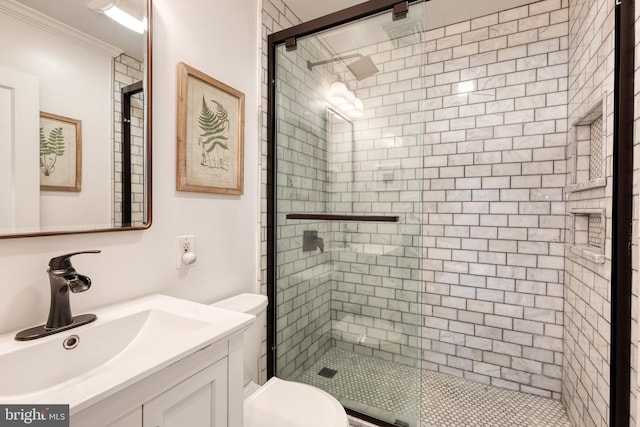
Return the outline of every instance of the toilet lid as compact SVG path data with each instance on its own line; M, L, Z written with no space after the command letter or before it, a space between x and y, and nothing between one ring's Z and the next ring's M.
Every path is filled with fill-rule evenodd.
M320 389L304 384L283 380L273 377L263 386L244 401L244 427L344 427L348 426L348 420L345 410L335 398Z

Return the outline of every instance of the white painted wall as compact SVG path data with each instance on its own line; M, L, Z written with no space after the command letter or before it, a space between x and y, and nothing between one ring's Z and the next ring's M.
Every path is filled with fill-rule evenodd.
M8 332L44 322L48 313L49 287L46 271L47 263L52 256L82 249L102 249L102 254L78 256L74 261L75 269L93 278L93 284L89 291L71 296L72 312L78 313L86 312L92 308L157 292L201 302L209 302L242 292L255 292L257 287L258 147L257 115L258 105L258 67L257 0L191 0L184 2L169 0L154 0L153 96L153 224L149 230L107 233L0 240L0 270L6 273L0 284L0 332ZM180 60L246 93L245 160L245 194L241 196L222 196L175 192L177 64ZM178 271L175 267L175 236L195 233L198 261L190 270Z

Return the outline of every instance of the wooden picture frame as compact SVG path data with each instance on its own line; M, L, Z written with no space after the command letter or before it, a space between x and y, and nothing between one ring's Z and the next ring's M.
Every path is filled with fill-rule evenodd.
M77 192L81 191L82 167L82 121L46 112L40 112L40 160L40 189L46 191L66 191Z
M243 195L244 155L245 94L182 62L178 66L178 91L177 162L176 187L178 191L199 192L232 195Z

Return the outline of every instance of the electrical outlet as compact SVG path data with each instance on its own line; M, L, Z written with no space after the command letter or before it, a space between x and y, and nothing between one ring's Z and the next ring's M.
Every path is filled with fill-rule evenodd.
M187 252L195 252L195 235L184 235L176 237L176 268L179 269L189 267L189 265L183 262L183 255Z

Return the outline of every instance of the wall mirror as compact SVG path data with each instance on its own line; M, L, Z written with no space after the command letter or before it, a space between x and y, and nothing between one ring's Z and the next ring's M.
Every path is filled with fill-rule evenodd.
M150 22L151 0L0 0L0 199L0 238L139 229L148 228L151 222L151 125Z

